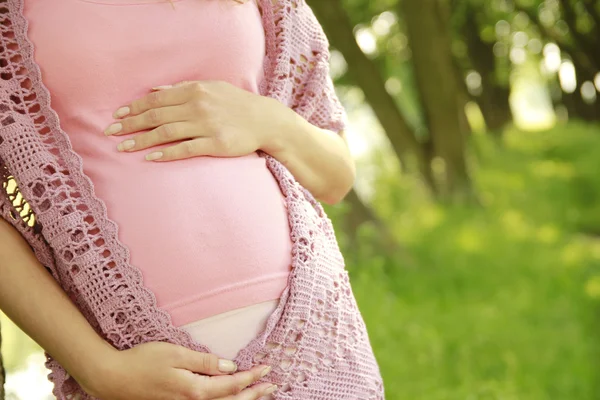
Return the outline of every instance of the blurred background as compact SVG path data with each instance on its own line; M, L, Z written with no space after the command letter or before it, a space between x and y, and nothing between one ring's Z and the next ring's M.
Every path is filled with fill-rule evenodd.
M330 39L332 75L352 123L348 133L351 149L359 166L357 184L343 204L328 208L344 252L354 287L385 380L387 399L466 400L486 399L573 400L600 399L600 98L600 2L591 0L308 0ZM2 349L7 372L6 399L49 399L41 351L2 316Z

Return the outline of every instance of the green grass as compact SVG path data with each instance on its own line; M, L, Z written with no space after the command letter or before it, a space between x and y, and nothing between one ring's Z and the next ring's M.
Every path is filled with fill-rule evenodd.
M411 182L396 182L395 176L382 177L375 205L416 259L416 265L407 268L399 263L386 273L379 258L365 254L349 258L355 293L368 326L370 335L386 384L387 399L466 400L484 399L567 400L600 399L599 318L600 276L600 241L579 232L597 232L600 225L600 129L573 124L540 133L507 132L505 148L501 149L482 140L475 181L483 203L482 207L460 208L442 207L429 202Z

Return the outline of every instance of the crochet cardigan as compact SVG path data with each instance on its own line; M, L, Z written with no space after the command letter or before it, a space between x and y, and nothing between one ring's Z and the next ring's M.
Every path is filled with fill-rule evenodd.
M187 332L173 325L168 313L158 307L153 293L144 287L140 270L130 264L128 248L118 240L117 224L107 217L105 204L95 195L92 182L83 172L81 158L73 151L67 135L61 129L57 115L50 105L50 95L42 80L40 70L34 60L33 46L27 37L27 22L23 14L23 0L0 0L0 215L15 227L28 242L39 260L48 270L98 333L116 348L123 350L149 341L165 341L207 353L207 348L193 340ZM259 364L269 364L274 368L267 380L280 386L274 399L322 400L383 399L383 384L362 317L357 307L330 221L319 204L279 162L263 154L285 197L291 231L293 267L279 306L268 320L266 329L238 354L235 360L241 371ZM261 86L261 94L279 100L318 127L335 131L343 130L345 116L328 74L328 44L321 27L304 0L259 0L266 36L265 80ZM54 394L59 399L91 399L55 360L47 355L49 378L54 384Z

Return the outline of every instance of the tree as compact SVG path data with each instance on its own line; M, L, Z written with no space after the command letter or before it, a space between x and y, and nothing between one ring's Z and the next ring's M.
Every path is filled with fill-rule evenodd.
M319 19L332 45L344 55L348 65L347 75L350 81L361 89L387 135L394 150L404 167L415 164L422 178L434 195L444 194L446 198L456 198L459 193L470 192L470 186L464 158L464 140L465 122L463 106L465 101L458 96L458 76L452 75L452 94L435 103L445 108L456 111L460 135L447 134L447 126L442 127L450 120L442 121L442 113L428 109L429 93L425 97L423 93L427 86L417 85L421 100L421 107L427 117L430 135L417 135L414 129L407 121L395 98L386 89L385 84L388 71L382 70L373 59L365 55L357 43L353 31L355 26L340 0L307 0ZM432 167L434 156L439 158L446 163L446 173L441 181L435 179ZM443 53L450 56L449 26L445 23L438 36L440 45L445 46ZM410 40L410 48L415 54L415 47L422 45L417 37L414 42ZM415 62L414 69L417 73L421 65ZM365 7L355 7L364 9L368 4L361 4ZM399 15L404 15L401 9ZM410 160L417 160L412 164Z
M449 12L444 1L440 0L403 0L400 8L404 13L408 36L413 54L413 62L417 84L425 113L435 156L444 161L443 181L441 183L442 194L449 199L462 199L471 193L470 181L465 158L465 133L462 128L461 110L457 98L459 90L450 43Z
M514 2L516 10L527 15L539 30L541 36L548 42L553 42L558 45L563 52L567 54L574 66L577 77L577 86L574 92L570 93L562 92L562 102L567 109L570 117L582 119L588 121L600 121L600 101L590 102L585 100L582 95L582 87L585 82L594 81L596 75L600 70L600 54L597 50L596 42L600 29L598 23L600 16L595 2L588 0L579 0L576 4L582 6L577 8L571 0L560 0L556 11L560 13L566 29L559 29L556 24L551 24L540 19L540 14L544 8L541 3L535 2L534 7L522 5L519 1ZM581 21L592 21L586 24Z
M464 57L456 61L462 65L462 70L472 69L478 72L481 77L481 92L471 98L478 103L484 118L487 127L492 133L501 134L502 130L512 119L512 113L510 107L510 88L507 80L501 79L498 69L498 61L494 51L494 43L483 39L481 32L484 25L482 20L486 21L488 17L484 10L474 4L473 0L461 0L456 2L454 9L455 19L459 19L456 29L465 50Z
M407 263L410 260L405 251L401 248L386 224L378 217L377 217L372 209L366 206L356 191L352 190L345 199L345 203L349 206L349 211L341 223L349 237L351 246L358 246L359 230L364 224L371 224L377 231L378 243L378 247L387 257L397 255Z
M319 19L332 45L344 55L348 65L348 74L351 81L362 90L367 101L370 105L389 139L392 146L399 160L405 168L411 164L409 160L412 155L416 160L417 168L427 185L435 192L435 188L431 168L431 158L424 144L418 141L415 134L398 107L394 98L388 92L385 87L385 81L380 70L376 64L366 56L356 42L353 31L354 26L340 0L308 0L309 4Z

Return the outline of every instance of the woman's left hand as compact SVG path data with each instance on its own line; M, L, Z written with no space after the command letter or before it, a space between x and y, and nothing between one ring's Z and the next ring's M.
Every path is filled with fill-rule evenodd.
M146 159L152 161L169 161L201 156L234 157L248 155L260 149L268 139L269 129L267 125L271 119L275 101L249 92L225 82L184 82L171 86L156 87L151 93L120 108L113 115L118 120L106 129L105 135L125 135L147 130L118 144L119 151L133 152L147 149L159 145L173 144L146 154Z

